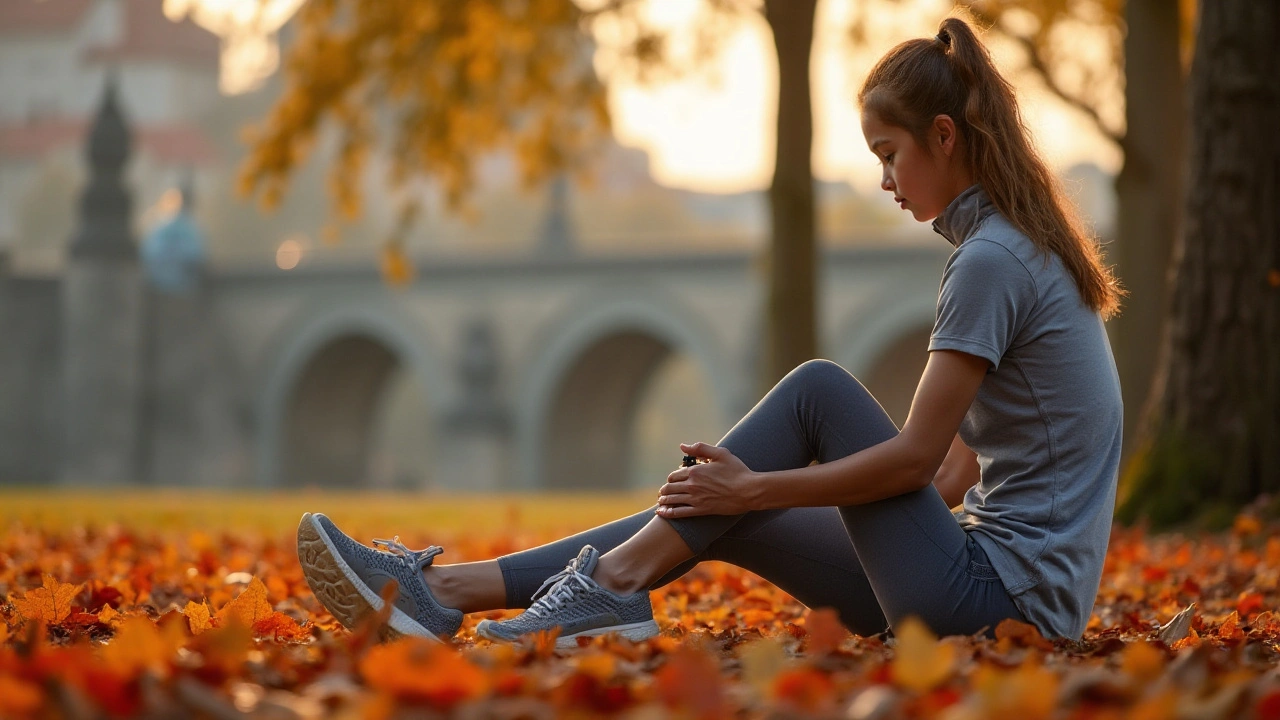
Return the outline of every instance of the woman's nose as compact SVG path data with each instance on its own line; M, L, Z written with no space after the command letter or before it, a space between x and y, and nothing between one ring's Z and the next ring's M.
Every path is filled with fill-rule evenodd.
M882 174L881 188L886 191L892 192L894 189L892 180L886 169Z

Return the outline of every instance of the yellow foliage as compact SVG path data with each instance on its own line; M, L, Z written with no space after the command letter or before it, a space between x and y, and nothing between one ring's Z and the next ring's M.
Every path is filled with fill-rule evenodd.
M329 0L304 4L297 17L298 33L285 64L286 89L263 122L245 134L252 148L240 172L239 187L244 194L257 194L266 207L278 205L292 173L307 159L322 124L336 128L339 152L328 173L334 216L352 218L361 212L361 183L368 154L380 140L389 157L388 179L393 186L424 175L439 181L450 209L461 210L473 185L475 161L496 151L516 149L522 177L530 181L549 177L596 148L609 132L605 93L590 58L595 45L587 27L593 16L572 0L541 0L535 3L480 0L457 2L388 3L381 0ZM389 132L374 133L374 113L391 120ZM391 283L402 274L383 272Z
M189 600L183 611L188 621L190 630L193 635L198 635L212 627L209 608L204 602L198 603Z
M162 675L167 673L168 664L179 648L183 647L186 640L180 624L169 622L158 626L148 618L141 616L131 616L122 622L113 641L102 649L103 658L113 672L126 677L134 675L141 670L148 669Z
M941 643L922 621L914 617L909 617L893 629L897 640L896 653L891 669L894 682L902 687L919 692L925 692L939 685L949 677L953 669L956 657L955 649L952 645Z

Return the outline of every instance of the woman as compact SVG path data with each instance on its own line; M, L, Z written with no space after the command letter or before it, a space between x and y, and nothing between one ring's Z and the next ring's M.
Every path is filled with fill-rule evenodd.
M948 18L934 38L906 41L881 58L859 92L863 134L883 166L882 187L918 221L928 221L955 249L944 270L926 366L901 433L862 386L839 366L822 360L803 364L781 381L715 446L698 443L680 447L701 462L669 474L655 508L544 546L483 562L435 566L438 546L417 553L392 540L376 551L352 541L322 515L305 515L299 529L299 556L316 596L348 627L383 604L378 595L391 578L401 586L389 626L400 633L447 637L457 631L464 612L527 606L527 611L505 622L482 621L476 631L490 640L508 641L536 631L558 631L562 647L580 637L613 632L636 640L658 633L647 594L704 560L728 561L760 574L810 607L834 606L850 631L869 636L915 614L940 634L973 634L1010 617L1032 623L1047 637L1080 638L1092 611L1109 537L1120 453L1122 409L1117 374L1102 322L1118 307L1120 290L1027 136L1012 88L964 20Z

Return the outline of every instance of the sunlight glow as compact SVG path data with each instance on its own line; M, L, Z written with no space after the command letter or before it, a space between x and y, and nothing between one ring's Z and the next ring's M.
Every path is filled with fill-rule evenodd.
M297 267L300 263L304 250L304 239L296 236L290 236L280 243L276 252L276 264L279 269L288 271Z
M734 192L767 188L773 168L773 129L776 113L777 67L767 23L755 13L740 21L713 66L674 81L644 87L624 78L609 79L609 101L617 141L649 152L654 179L663 185L707 192ZM862 139L854 98L860 82L879 56L903 39L929 36L952 8L951 0L905 0L879 3L866 17L866 44L854 49L848 39L848 28L860 0L823 0L818 6L811 75L814 88L814 174L824 181L846 181L861 191L875 194L880 171ZM305 0L165 0L165 14L174 20L187 16L223 38L221 88L230 95L258 87L280 64L275 34ZM1018 89L1026 120L1047 159L1059 170L1081 162L1093 162L1110 174L1119 171L1121 151L1101 136L1086 118L1051 95L1036 78L1016 73L1010 77ZM695 16L700 0L644 0L650 21L675 29ZM1001 69L1022 66L1018 48L989 36L985 37ZM1104 106L1104 118L1123 118L1123 107ZM1079 38L1078 48L1085 53L1098 44L1095 39Z
M164 0L164 13L171 21L179 21L189 16L192 21L219 36L222 41L220 88L224 94L231 95L247 92L259 87L279 66L279 48L275 38L275 32L292 17L305 0Z

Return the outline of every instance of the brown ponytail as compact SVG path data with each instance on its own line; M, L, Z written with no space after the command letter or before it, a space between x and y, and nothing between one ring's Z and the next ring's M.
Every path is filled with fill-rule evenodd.
M937 115L948 115L956 123L973 176L986 192L998 211L1043 251L1055 253L1072 276L1084 302L1105 318L1114 314L1124 293L1110 269L1103 264L1099 244L1086 229L1052 172L1031 143L1011 84L998 72L986 48L963 19L951 17L944 20L935 38L910 40L897 45L876 64L857 95L861 111L874 113L882 122L909 130L923 149L929 147L924 135Z

